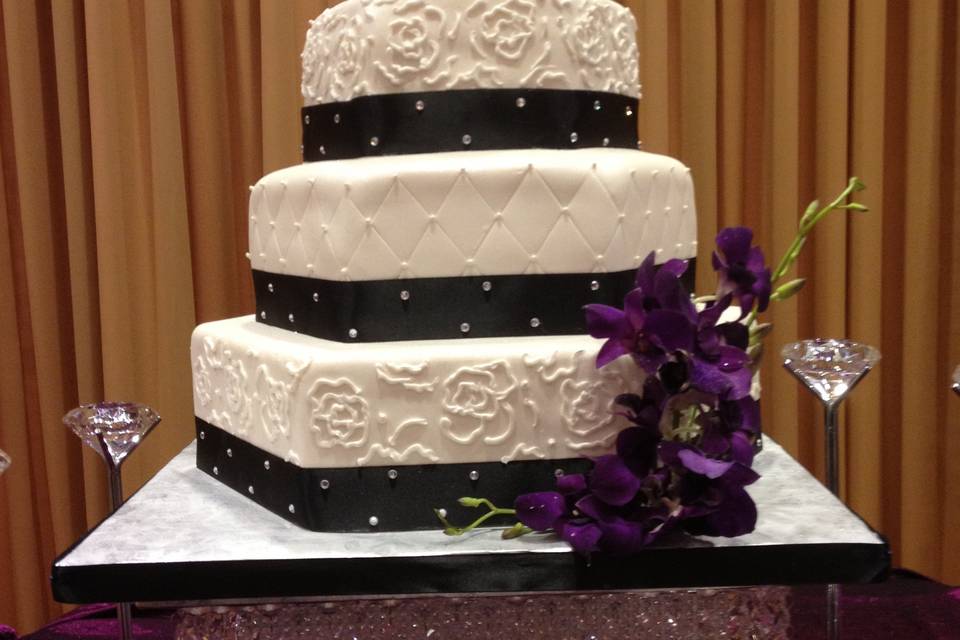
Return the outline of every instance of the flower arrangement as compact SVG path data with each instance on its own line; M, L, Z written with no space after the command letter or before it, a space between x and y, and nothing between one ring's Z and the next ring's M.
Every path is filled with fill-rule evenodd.
M757 518L756 506L745 488L760 477L751 467L760 433L760 415L757 399L751 396L752 381L770 325L757 320L771 302L789 298L804 286L802 277L779 284L793 266L813 227L832 210L867 211L865 206L847 199L865 186L854 177L841 194L824 207L814 200L802 215L794 241L772 272L765 264L763 250L753 245L752 230L741 227L721 230L711 263L718 276L717 294L694 300L679 281L687 266L683 260L671 260L656 268L652 252L636 273L636 287L625 297L622 309L601 305L585 306L587 327L592 336L605 339L596 360L599 368L621 357L631 357L644 379L641 394L623 394L616 399L620 415L630 424L618 434L615 452L594 458L588 473L558 476L555 490L518 495L512 508L501 508L482 498L461 497L462 506L487 508L487 512L466 527L455 527L436 511L448 535L460 535L496 516L513 516L518 522L503 532L505 538L552 530L579 553L630 554L678 528L690 534L733 537L753 531Z

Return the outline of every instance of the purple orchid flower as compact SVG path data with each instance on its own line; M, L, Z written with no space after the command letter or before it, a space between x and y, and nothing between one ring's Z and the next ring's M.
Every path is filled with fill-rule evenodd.
M588 332L594 337L607 339L598 353L597 366L602 367L623 355L630 354L641 368L652 376L661 365L669 361L673 352L691 350L694 346L697 318L696 310L678 278L686 271L686 263L679 260L670 260L658 269L654 264L654 253L650 252L638 271L636 278L637 287L625 296L623 310L605 305L592 304L585 307Z
M769 303L771 292L771 271L765 266L763 252L759 247L751 247L753 231L745 227L734 227L721 230L716 239L717 251L713 251L712 262L719 279L717 294L718 299L731 293L738 300L742 311L741 318L746 316L753 308L756 301L758 311L765 311Z

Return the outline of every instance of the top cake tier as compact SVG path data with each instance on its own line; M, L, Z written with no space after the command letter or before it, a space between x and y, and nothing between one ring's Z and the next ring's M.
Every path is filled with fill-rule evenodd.
M639 91L635 19L627 8L609 0L348 0L327 10L311 23L302 57L302 90L305 106L349 100L358 96L462 89L535 88L601 91L637 98Z

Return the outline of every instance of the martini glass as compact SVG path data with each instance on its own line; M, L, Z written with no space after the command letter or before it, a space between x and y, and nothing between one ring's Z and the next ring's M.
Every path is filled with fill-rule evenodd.
M953 371L952 384L952 388L954 392L958 395L960 395L960 365Z
M2 475L11 464L11 459L4 451L0 450L0 475Z
M160 416L151 408L142 404L122 402L106 402L83 405L72 410L64 416L63 421L84 443L98 453L107 466L110 489L111 512L116 511L123 502L121 467L125 459L160 421ZM129 603L120 603L118 607L121 636L125 640L132 638L132 627L131 608Z
M847 340L817 338L788 344L781 351L785 367L813 393L819 398L824 408L827 484L830 491L839 497L838 428L838 408L847 395L880 359L880 351L870 346ZM839 584L830 584L827 588L827 634L830 639L839 638Z

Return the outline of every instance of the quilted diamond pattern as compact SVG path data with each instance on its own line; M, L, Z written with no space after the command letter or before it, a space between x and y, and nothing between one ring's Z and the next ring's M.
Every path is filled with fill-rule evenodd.
M630 150L586 149L570 151L536 150L434 154L308 163L266 175L252 190L250 200L250 259L254 269L337 280L501 274L617 271L635 267L650 250L657 250L658 261L696 255L696 219L692 180L688 169L672 158Z

